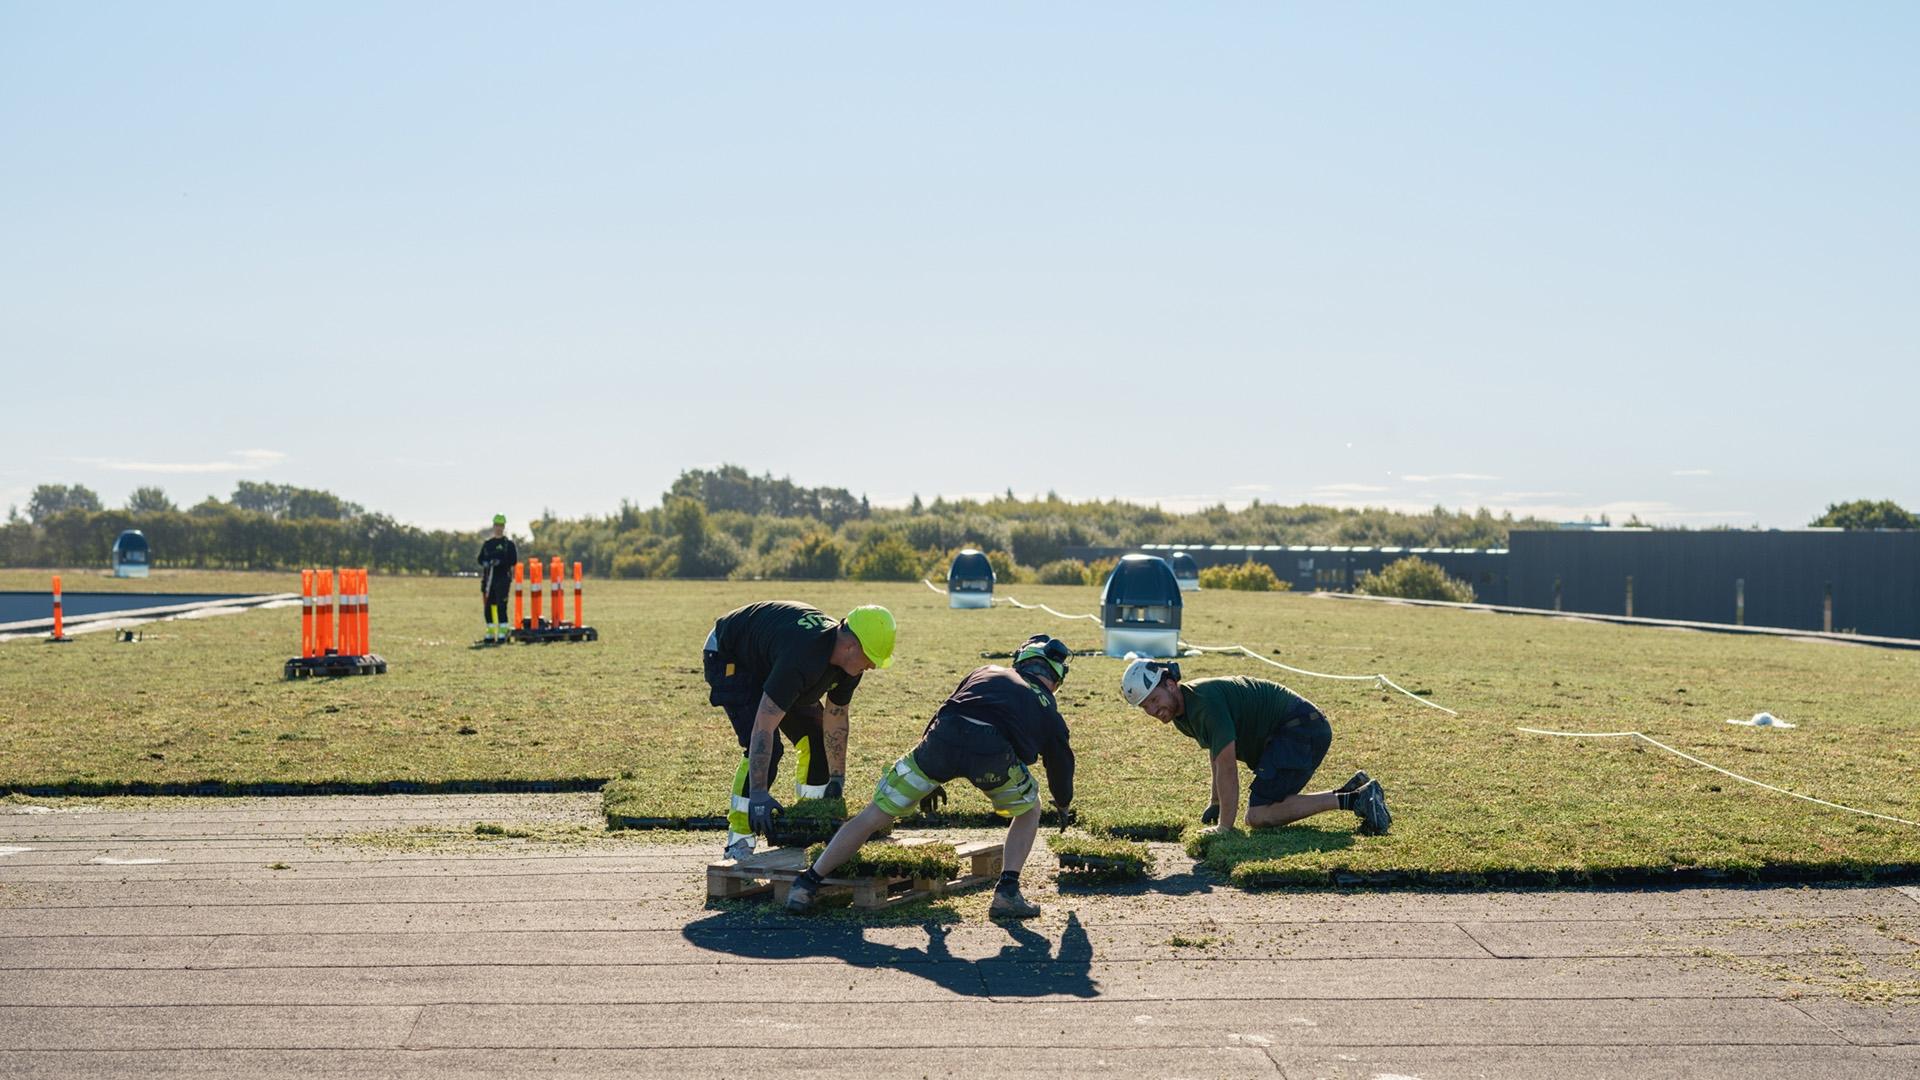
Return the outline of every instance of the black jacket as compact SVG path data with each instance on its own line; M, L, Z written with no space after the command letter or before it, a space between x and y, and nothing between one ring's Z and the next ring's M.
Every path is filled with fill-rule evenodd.
M481 568L481 580L483 591L493 595L505 595L510 589L514 565L519 562L517 547L509 537L489 537L483 542L477 560Z
M1069 730L1052 695L1009 668L988 664L968 674L938 711L937 716L953 714L991 725L1006 739L1023 765L1031 765L1037 760L1043 761L1053 802L1064 807L1072 802L1075 758L1069 743Z

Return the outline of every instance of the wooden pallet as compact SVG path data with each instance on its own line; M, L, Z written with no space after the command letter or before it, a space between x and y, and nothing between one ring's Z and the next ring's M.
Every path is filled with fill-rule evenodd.
M820 897L849 891L855 908L878 910L997 881L1003 866L1003 845L999 842L967 842L954 845L965 872L950 881L910 877L824 878ZM804 848L775 848L740 860L723 860L707 866L708 898L738 898L770 891L775 904L784 904L791 882L808 867ZM899 840L903 847L935 842L929 838L910 837Z

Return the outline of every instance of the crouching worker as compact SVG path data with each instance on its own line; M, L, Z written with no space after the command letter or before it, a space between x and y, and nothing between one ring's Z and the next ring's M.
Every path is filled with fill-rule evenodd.
M1183 684L1178 663L1136 659L1122 673L1122 694L1126 701L1197 741L1209 753L1213 796L1201 819L1203 825L1232 828L1236 822L1240 783L1236 760L1247 765L1255 774L1248 798L1246 824L1257 827L1284 825L1318 813L1343 809L1359 816L1362 834L1385 834L1392 823L1381 786L1362 770L1335 790L1304 794L1303 790L1327 754L1333 733L1321 710L1277 682L1242 676L1198 679Z
M799 798L841 797L844 784L850 701L865 671L891 665L896 635L896 623L887 608L863 605L838 622L810 605L775 600L747 605L721 616L705 643L703 659L711 704L724 708L743 753L732 779L726 857L739 860L753 853L755 833L766 834L782 805L770 793L782 754L781 733L794 744L798 759L795 791Z
M1052 802L1066 816L1073 798L1074 759L1067 728L1053 695L1067 674L1071 651L1059 640L1038 634L1017 649L1011 668L988 665L969 673L935 714L918 745L885 771L870 804L837 831L817 861L792 884L786 901L789 911L804 912L811 906L824 878L853 855L873 834L926 799L944 800L943 784L962 776L988 796L998 814L1012 819L1003 848L1003 872L991 900L990 915L1017 918L1036 917L1041 908L1021 896L1019 874L1033 846L1040 818L1038 785L1028 769L1037 759L1044 762Z

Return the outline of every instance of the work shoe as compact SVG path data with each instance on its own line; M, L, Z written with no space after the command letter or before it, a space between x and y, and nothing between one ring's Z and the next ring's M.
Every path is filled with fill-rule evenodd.
M1012 891L996 889L989 908L989 916L1019 919L1034 918L1042 912L1040 906L1029 901L1016 890Z
M1338 793L1350 793L1359 790L1371 782L1370 776L1364 771L1357 771L1353 776L1335 790Z
M1383 790L1377 781L1371 781L1357 790L1353 794L1352 806L1354 813L1361 818L1362 823L1358 831L1364 835L1384 835L1388 833L1392 819L1385 800Z
M803 880L797 879L789 885L785 903L786 911L793 914L804 914L812 908L816 897L816 889Z
M753 836L746 836L729 842L725 848L725 858L737 861L742 861L754 854L756 842Z

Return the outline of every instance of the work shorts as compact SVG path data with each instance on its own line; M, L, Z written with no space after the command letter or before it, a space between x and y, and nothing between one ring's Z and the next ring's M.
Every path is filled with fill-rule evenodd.
M1027 766L1019 761L1011 744L992 725L955 714L941 714L931 722L918 746L887 769L876 789L873 802L895 818L907 814L936 786L963 777L988 796L996 813L1006 817L1019 817L1039 805L1038 785Z
M1302 702L1294 715L1270 738L1259 757L1249 795L1249 806L1259 806L1278 802L1302 791L1323 761L1331 743L1331 728L1325 716L1315 707Z

